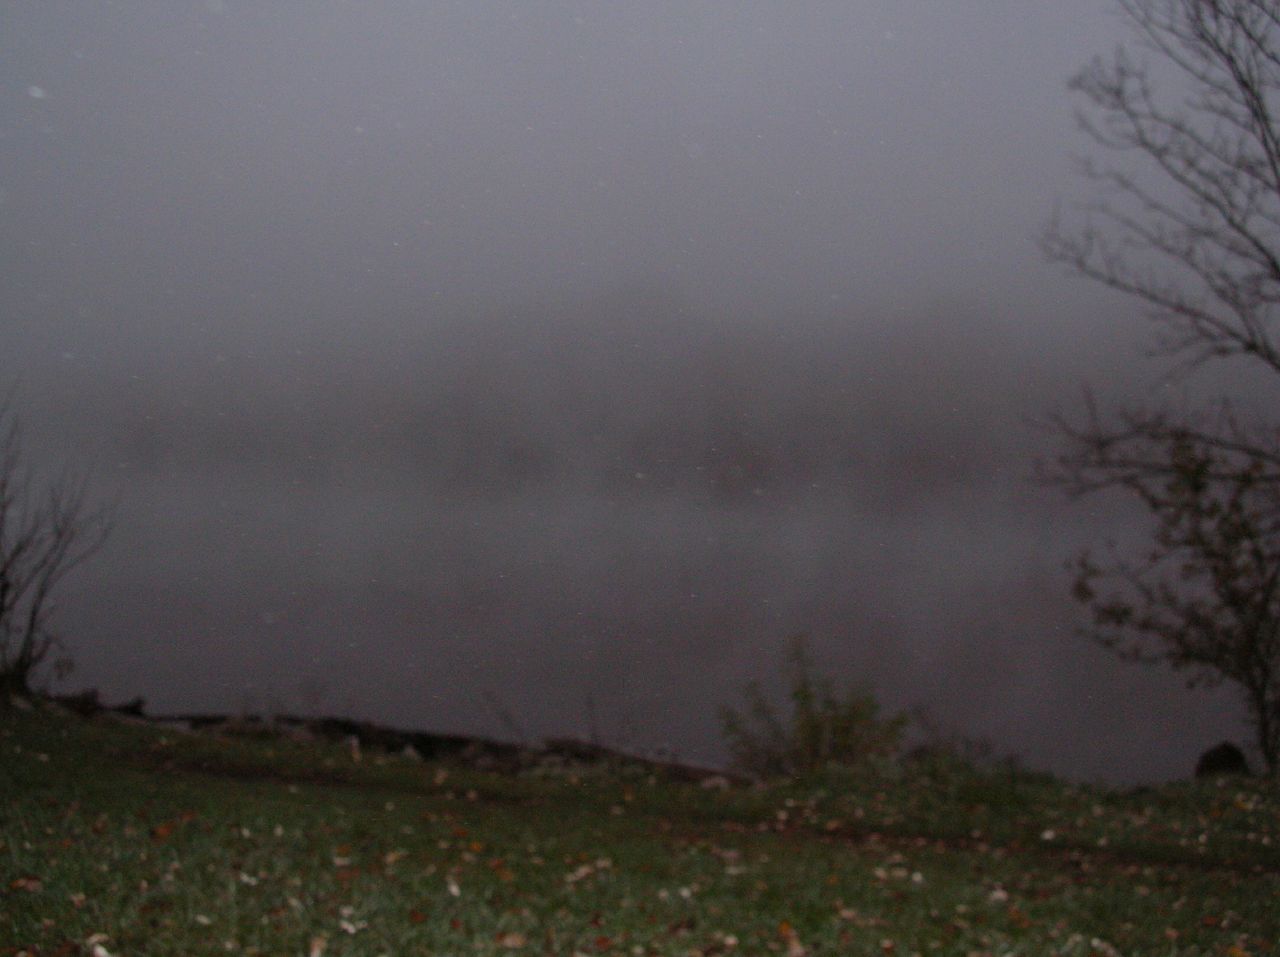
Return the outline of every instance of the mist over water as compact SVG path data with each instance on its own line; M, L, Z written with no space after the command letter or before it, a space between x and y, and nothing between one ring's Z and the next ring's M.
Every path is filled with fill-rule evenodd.
M1125 781L1185 776L1202 748L1245 733L1229 693L1188 693L1174 675L1119 664L1078 636L1062 562L1088 542L1137 534L1136 516L1111 499L1072 504L1028 480L1053 441L1033 421L1077 402L1086 382L1104 399L1169 400L1160 368L1136 362L1146 332L1132 305L1045 267L1034 240L1072 181L1068 75L1121 38L1106 5L901 3L770 5L242 4L229 1L177 9L166 3L10 6L0 24L0 383L16 382L33 459L86 467L100 496L118 502L116 531L101 557L68 581L58 620L79 668L71 682L119 699L144 695L152 712L257 709L340 713L409 727L509 737L504 708L529 736L599 733L607 742L715 763L724 758L715 713L755 677L775 690L786 639L803 632L832 680L872 688L889 710L926 706L940 725L1069 776Z
M725 758L715 713L754 678L775 689L786 639L809 634L822 667L839 682L874 690L889 709L925 707L939 725L1069 773L1111 777L1135 733L1115 720L1138 720L1155 773L1181 774L1187 750L1168 730L1187 710L1188 693L1158 673L1129 674L1074 634L1062 561L1119 514L1101 502L1073 508L1030 481L1034 459L1053 450L1027 411L1051 408L1071 349L1030 355L1011 324L954 307L871 334L854 318L806 315L733 322L663 291L633 289L433 323L430 333L346 343L271 344L234 352L192 350L145 374L66 375L48 414L94 455L103 489L113 489L121 508L110 551L66 600L80 670L114 698L146 693L151 709L338 711L397 725L511 737L506 710L527 736L578 734L713 763ZM1199 735L1206 712L1231 729L1224 700L1200 697ZM1133 716L1135 679L1145 702L1168 712ZM1060 733L1064 713L1080 723L1080 736Z

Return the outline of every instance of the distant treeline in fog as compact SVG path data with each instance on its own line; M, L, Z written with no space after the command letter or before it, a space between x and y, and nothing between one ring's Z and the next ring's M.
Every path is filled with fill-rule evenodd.
M300 482L341 480L344 462L412 469L430 493L497 496L553 484L589 494L674 493L723 504L784 497L804 487L830 491L856 472L864 493L876 487L894 496L971 476L984 455L990 418L1014 406L1012 395L992 395L992 376L1009 376L1010 363L996 361L981 336L950 336L960 323L944 321L940 340L924 319L905 332L888 321L880 335L856 324L803 320L762 323L697 315L676 297L632 293L566 306L535 306L441 319L424 316L416 332L379 337L378 327L316 332L300 321L295 336L233 351L195 344L138 375L85 379L93 407L124 420L107 431L121 437L120 464L131 469L179 471L228 467L278 467Z

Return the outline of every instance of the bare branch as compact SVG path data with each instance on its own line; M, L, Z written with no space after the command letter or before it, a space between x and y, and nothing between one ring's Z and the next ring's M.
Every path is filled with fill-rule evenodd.
M1280 354L1275 343L1275 307L1280 301L1280 135L1270 101L1280 87L1280 61L1272 31L1277 29L1275 0L1209 4L1193 0L1120 0L1147 47L1180 69L1197 94L1179 109L1162 106L1153 91L1147 68L1121 49L1109 63L1096 59L1070 83L1092 108L1081 116L1081 128L1101 147L1115 155L1142 160L1157 177L1147 185L1126 168L1086 166L1085 175L1107 190L1108 199L1090 212L1105 221L1108 242L1090 219L1073 232L1056 219L1042 239L1046 255L1081 274L1145 301L1163 330L1162 347L1169 355L1191 356L1190 366L1228 356L1250 356L1280 373ZM1172 274L1195 279L1194 289L1181 290L1159 272L1171 267Z
M66 474L46 487L37 488L33 474L22 462L21 434L10 404L0 405L0 691L27 692L33 673L59 641L50 627L54 595L67 575L101 549L110 531L110 518L106 511L88 507L85 482Z

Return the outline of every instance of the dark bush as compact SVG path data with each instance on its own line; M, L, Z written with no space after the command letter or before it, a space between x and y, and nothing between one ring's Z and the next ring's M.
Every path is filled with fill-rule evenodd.
M746 687L747 707L745 714L727 706L721 709L722 730L731 753L733 768L749 776L760 778L788 776L819 770L830 765L854 765L873 757L893 754L898 750L907 717L880 718L878 703L872 693L853 691L838 697L827 681L814 676L803 635L793 640L789 655L791 715L782 716L754 681Z
M1251 775L1246 757L1239 747L1229 741L1224 741L1204 752L1196 763L1195 776L1198 779L1223 775Z

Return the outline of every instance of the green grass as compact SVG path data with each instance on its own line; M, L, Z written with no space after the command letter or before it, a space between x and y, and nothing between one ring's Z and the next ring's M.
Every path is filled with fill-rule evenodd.
M1074 786L1008 770L977 771L946 760L835 771L771 787L711 791L620 768L505 776L366 753L358 765L343 748L273 739L231 738L72 718L40 708L0 715L0 954L217 954L324 955L481 954L632 955L799 954L1260 955L1280 951L1280 802L1275 785L1252 781L1174 785L1130 794Z

